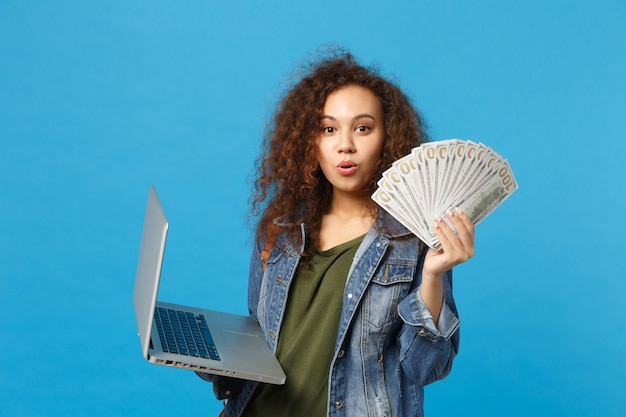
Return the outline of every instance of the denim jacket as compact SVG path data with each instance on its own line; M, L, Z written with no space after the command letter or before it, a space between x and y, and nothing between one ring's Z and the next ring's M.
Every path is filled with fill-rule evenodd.
M420 294L421 271L425 253L417 237L380 209L378 219L367 233L357 251L349 272L344 292L343 308L330 371L327 417L356 416L423 416L423 386L448 375L459 344L459 322L452 294L452 271L443 274L444 300L437 327ZM260 254L266 243L256 240L251 261L249 283L249 308L251 316L258 320L266 336L267 343L275 352L291 282L294 277L306 237L305 228L302 224L302 236L298 246L291 245L280 232L263 270ZM220 398L227 398L226 417L240 416L259 383L213 376L215 394Z

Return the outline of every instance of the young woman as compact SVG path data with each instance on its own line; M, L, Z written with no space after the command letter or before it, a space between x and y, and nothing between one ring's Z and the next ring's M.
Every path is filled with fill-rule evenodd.
M227 399L225 416L310 416L423 416L423 386L446 376L457 352L459 323L452 294L451 268L471 258L474 252L474 227L466 214L457 211L445 213L456 234L444 221L436 220L435 229L443 248L438 252L428 249L419 239L380 208L370 198L383 171L427 138L419 115L400 89L373 70L360 66L349 53L318 60L279 103L265 141L264 153L260 159L254 204L261 214L249 271L249 308L251 316L258 320L287 375L287 383L281 386L214 377L214 389L219 398Z

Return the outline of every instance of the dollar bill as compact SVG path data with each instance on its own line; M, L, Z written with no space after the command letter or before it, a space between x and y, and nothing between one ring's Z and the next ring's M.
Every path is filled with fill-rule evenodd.
M394 162L377 183L378 187L372 196L373 200L431 248L439 250L441 246L434 229L433 224L436 217L446 220L445 212L457 208L467 213L475 226L483 220L516 190L518 186L508 161L488 146L468 140L450 139L445 141L429 142L415 148L408 154Z

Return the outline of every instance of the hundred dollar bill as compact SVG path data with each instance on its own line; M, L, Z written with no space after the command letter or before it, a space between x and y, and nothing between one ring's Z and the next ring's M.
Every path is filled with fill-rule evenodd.
M436 153L437 144L433 142L422 145L422 155L423 153L425 171L427 186L429 190L428 197L426 201L427 209L431 214L437 209L435 202L439 188L439 179L437 175L438 171Z
M386 194L382 196L383 198L388 197L391 201L388 202L387 206L394 210L402 216L404 225L410 225L411 230L418 228L419 222L415 220L417 215L413 209L407 201L407 197L387 178L383 177L378 183L380 189L382 189Z
M518 185L515 179L508 162L506 160L499 164L495 175L490 178L490 180L483 184L481 188L464 201L459 202L457 206L460 210L465 211L476 226L483 220L516 190L518 189Z
M494 152L490 148L484 155L483 153L483 159L479 165L479 169L476 175L470 177L465 181L462 184L460 188L460 192L454 195L455 200L465 200L468 196L472 196L484 187L484 185L491 181L496 174L499 167L503 161L502 157Z
M372 199L399 222L406 227L406 228L417 236L428 245L430 243L423 239L426 234L424 230L418 228L402 209L395 204L394 197L382 187L376 190L372 196Z
M393 197L396 205L398 209L405 213L408 219L416 223L414 227L418 227L419 212L416 210L416 206L411 200L410 192L406 189L397 172L392 168L383 173L383 179L381 180L379 185L385 189L389 195Z
M411 153L393 163L391 168L382 176L397 186L397 191L406 195L406 199L403 200L404 203L410 206L410 209L415 216L416 226L423 230L427 230L428 226L427 222L428 214L425 210L424 199L424 195L422 191L414 188L416 184L419 184L417 165Z
M500 158L493 150L483 145L475 144L469 142L464 146L462 158L465 162L463 172L459 174L459 178L455 183L455 188L449 192L446 196L447 201L441 205L448 206L455 201L462 200L473 193L484 182L492 175L491 161L495 158L499 160Z
M436 155L440 169L439 169L438 174L440 178L439 183L440 185L437 193L438 197L435 203L438 208L446 204L446 196L450 195L455 185L453 181L451 180L455 161L457 159L455 151L457 145L462 145L462 140L454 139L438 142L437 143Z
M431 191L428 187L429 182L427 179L427 173L424 164L423 150L421 146L413 149L411 155L416 169L410 173L411 177L411 189L413 193L420 196L420 205L422 213L427 217L429 214L427 202L430 196Z
M467 165L471 162L466 159L467 141L459 141L454 147L453 152L453 156L451 160L451 166L449 171L451 187L446 192L446 194L442 195L442 199L449 200L453 198L459 191L458 185L464 178L465 171L467 170Z

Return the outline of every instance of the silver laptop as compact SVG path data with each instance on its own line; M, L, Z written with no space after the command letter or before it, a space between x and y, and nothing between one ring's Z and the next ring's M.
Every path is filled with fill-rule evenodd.
M284 384L286 377L280 365L267 344L259 324L250 317L156 301L157 297L168 228L168 222L157 195L155 188L151 185L149 192L135 282L133 299L140 341L144 358L150 362L161 365L275 384Z

